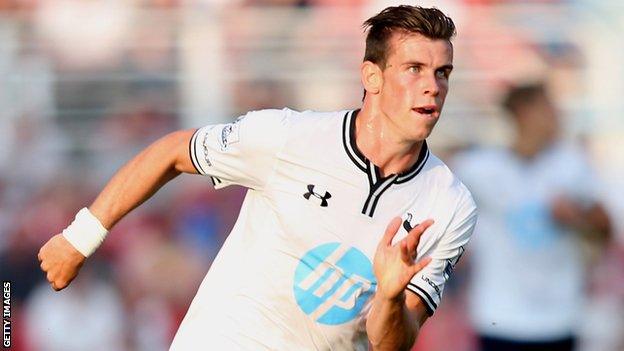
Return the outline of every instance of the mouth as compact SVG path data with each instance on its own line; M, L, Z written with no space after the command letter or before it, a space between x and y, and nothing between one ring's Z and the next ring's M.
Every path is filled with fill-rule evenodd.
M439 115L439 111L436 105L426 105L414 108L412 110L422 115L425 115L431 117L436 117Z

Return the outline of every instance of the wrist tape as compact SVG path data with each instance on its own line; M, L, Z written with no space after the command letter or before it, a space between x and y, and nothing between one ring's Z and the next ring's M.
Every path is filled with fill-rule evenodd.
M82 254L86 257L89 257L102 243L109 232L94 215L85 207L78 212L74 220L61 234Z

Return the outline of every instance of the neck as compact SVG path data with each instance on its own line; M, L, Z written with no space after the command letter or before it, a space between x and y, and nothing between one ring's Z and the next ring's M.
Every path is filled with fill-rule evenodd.
M417 162L419 154L424 143L424 140L414 141L407 140L403 137L400 129L390 119L383 115L380 111L376 111L365 103L355 121L355 140L358 148L366 158L372 161L380 170L383 177L392 174L397 174L407 170Z

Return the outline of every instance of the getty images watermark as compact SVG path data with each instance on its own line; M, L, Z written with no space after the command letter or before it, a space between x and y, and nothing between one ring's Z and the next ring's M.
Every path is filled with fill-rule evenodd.
M3 321L3 347L7 348L11 347L11 281L3 281L3 307L2 311Z

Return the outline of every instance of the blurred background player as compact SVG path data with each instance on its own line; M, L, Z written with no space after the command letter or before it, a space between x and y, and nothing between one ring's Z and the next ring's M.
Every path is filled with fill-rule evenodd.
M573 351L584 315L586 280L582 243L588 242L603 249L611 230L608 216L598 199L600 186L580 146L560 142L560 120L557 111L543 84L536 83L511 87L504 96L503 105L510 116L515 133L510 147L478 148L458 156L455 166L475 195L481 213L470 255L471 277L469 295L471 319L479 336L480 350L485 351L528 351L532 350Z

